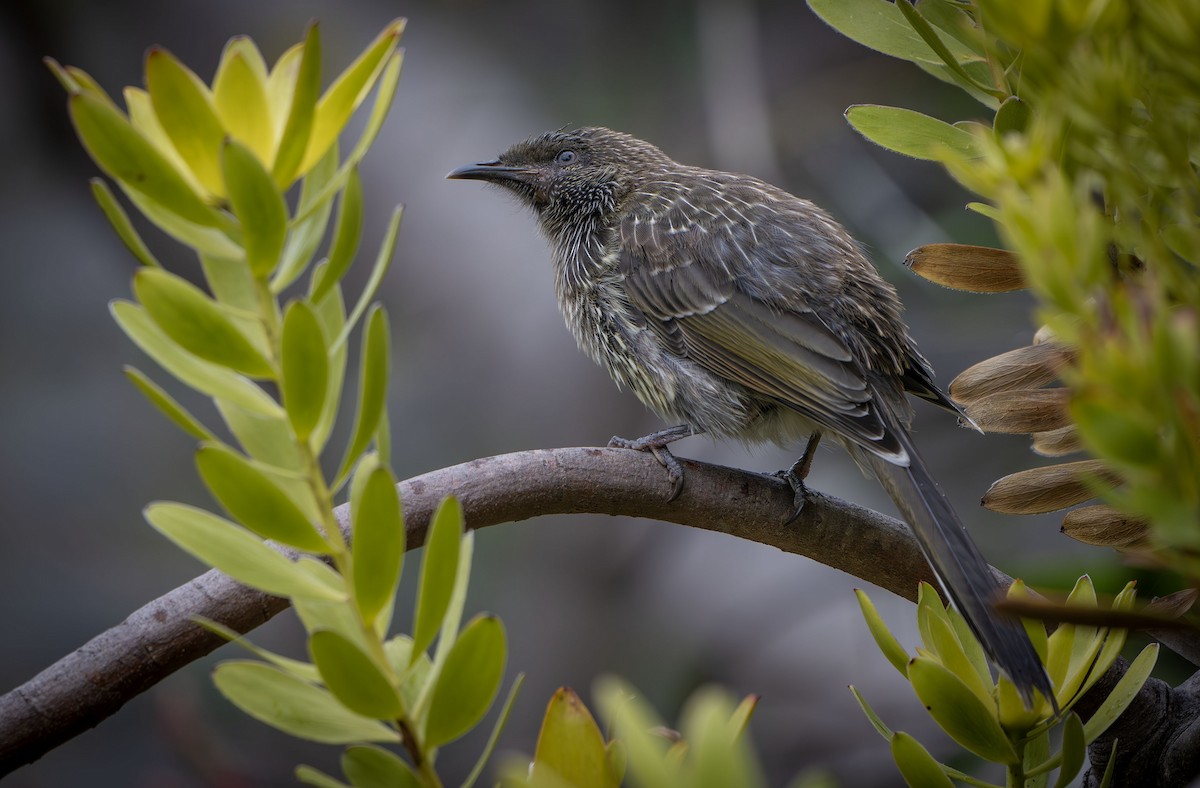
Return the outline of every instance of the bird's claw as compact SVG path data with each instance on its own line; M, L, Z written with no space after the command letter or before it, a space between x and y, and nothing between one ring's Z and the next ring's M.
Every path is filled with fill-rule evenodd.
M666 500L670 502L676 499L682 491L684 482L684 475L681 463L667 447L667 444L685 436L680 434L680 427L635 439L628 439L617 436L612 437L607 445L611 448L620 448L651 453L667 471L672 491Z
M778 471L773 475L787 482L793 491L794 498L792 511L783 524L790 525L798 519L803 511L807 502L809 493L802 476L797 473L797 467L801 464L797 462L790 469Z

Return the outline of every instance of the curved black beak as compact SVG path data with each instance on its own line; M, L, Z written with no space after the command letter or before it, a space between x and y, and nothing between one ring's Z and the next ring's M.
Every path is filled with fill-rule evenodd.
M525 181L532 173L529 169L504 165L498 159L490 161L473 164L457 168L446 175L446 179L469 179L491 181Z

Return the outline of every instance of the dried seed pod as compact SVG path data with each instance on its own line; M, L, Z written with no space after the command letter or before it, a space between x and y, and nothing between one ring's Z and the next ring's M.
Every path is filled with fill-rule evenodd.
M1064 518L1061 530L1065 534L1078 541L1092 545L1125 548L1135 545L1146 537L1149 531L1149 524L1143 519L1127 515L1106 504L1097 504L1069 511Z
M982 293L1006 292L1023 289L1027 286L1015 254L1006 250L959 244L941 243L922 246L910 252L904 263L923 278L953 289Z
M980 504L993 511L1012 514L1040 514L1059 510L1076 505L1095 497L1095 493L1088 481L1096 479L1114 486L1120 482L1119 477L1098 460L1084 460L1021 471L1002 478L994 483L984 496Z
M1052 341L1055 339L1055 335L1048 325L1042 325L1035 334L1033 340L1033 344L1036 345Z
M1065 388L1027 389L998 392L971 402L965 408L966 412L985 432L1004 433L1023 433L1044 432L1061 428L1070 424L1068 407L1071 391Z
M979 362L961 373L950 384L950 396L959 403L968 403L997 392L1018 389L1033 389L1041 387L1056 380L1061 369L1072 360L1074 353L1063 345L1052 342L1019 348Z
M1046 457L1058 457L1082 451L1083 447L1076 425L1071 424L1054 430L1034 433L1031 448L1033 452Z

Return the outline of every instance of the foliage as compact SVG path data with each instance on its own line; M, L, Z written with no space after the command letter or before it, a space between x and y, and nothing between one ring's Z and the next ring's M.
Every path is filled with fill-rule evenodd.
M1005 244L1016 254L1025 282L1038 297L1040 321L1073 358L1062 377L1070 387L1071 433L1119 482L1092 477L1090 492L1101 492L1129 529L1129 517L1149 523L1150 542L1162 559L1195 580L1200 578L1200 276L1200 135L1195 124L1200 111L1200 6L1190 0L1141 3L1130 0L1041 0L1017 4L994 0L896 0L810 0L810 6L828 23L859 43L910 61L941 80L958 85L995 113L990 124L968 121L950 124L903 109L861 106L848 110L847 120L868 139L894 151L939 162L985 201L970 206L993 219Z
M93 193L121 238L144 266L133 276L134 301L114 301L111 312L126 334L169 374L212 400L232 441L227 441L138 369L127 370L132 383L171 421L200 442L195 458L199 475L229 518L179 503L153 502L144 511L149 523L187 552L249 586L291 599L308 633L309 662L292 659L251 645L214 621L202 624L245 646L264 661L232 660L218 664L213 678L219 690L244 712L287 733L320 742L349 745L342 759L343 776L354 786L441 785L433 764L438 749L478 725L498 694L506 663L506 635L498 618L480 614L461 626L473 545L456 500L445 500L429 525L412 636L389 634L405 548L405 527L395 479L388 465L388 424L384 411L389 368L387 313L372 299L390 264L401 213L396 209L364 290L348 315L341 285L359 245L363 207L357 167L386 119L399 75L401 19L390 24L321 94L320 34L316 25L269 70L253 41L235 37L226 47L211 88L164 49L152 48L146 58L146 89L127 87L123 112L83 70L49 63L69 94L69 111L81 141L101 169L152 223L197 253L208 291L161 267L105 182L93 180ZM349 336L363 322L358 393L350 439L335 472L327 476L320 463L342 405ZM337 139L352 114L374 88L375 105L357 146L342 160ZM334 515L333 499L350 476L350 541ZM316 786L344 784L307 766L296 776ZM314 263L337 201L337 215L327 258ZM402 745L408 760L377 744ZM288 192L298 180L299 198L289 207ZM307 277L303 292L290 286Z
M1157 658L1158 644L1147 645L1086 724L1070 709L1107 672L1125 644L1126 630L1063 623L1049 637L1040 623L1026 622L1026 629L1045 666L1055 691L1054 705L1039 695L1033 708L1025 707L1008 677L992 678L983 650L959 613L944 606L932 586L921 584L916 616L923 645L911 659L891 634L865 592L856 592L871 634L890 663L912 683L915 694L936 722L960 745L981 759L1004 765L1008 785L1047 786L1050 772L1058 768L1056 788L1070 784L1086 760L1086 747L1098 738L1124 711L1150 675ZM991 785L936 761L920 743L906 734L890 730L854 687L850 689L877 731L891 744L893 757L909 786L951 785L951 778L979 786ZM1067 600L1067 606L1097 608L1096 593L1088 576L1081 577ZM1132 582L1112 602L1113 611L1128 611L1136 600ZM1061 751L1051 755L1051 730L1061 726ZM1019 580L1010 589L1009 598L1029 595Z

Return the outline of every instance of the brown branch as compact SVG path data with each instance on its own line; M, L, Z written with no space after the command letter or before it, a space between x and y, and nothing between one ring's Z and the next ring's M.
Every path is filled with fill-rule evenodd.
M783 525L793 506L789 485L772 477L685 460L686 483L680 497L667 503L668 477L650 455L614 449L570 448L525 452L482 459L425 474L400 483L410 548L421 545L432 512L445 495L455 494L462 502L468 526L474 529L548 514L595 513L652 518L720 532L808 557L913 600L918 581L933 577L908 529L898 520L813 491L798 521ZM0 776L33 761L60 744L100 723L128 701L180 668L223 645L225 640L193 623L193 617L204 616L244 634L288 607L287 601L248 589L214 569L150 603L0 699ZM344 505L335 511L345 529L349 513Z

